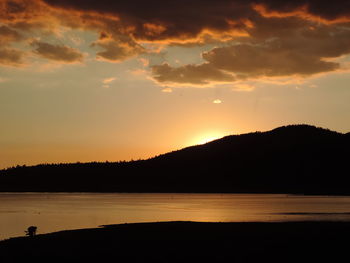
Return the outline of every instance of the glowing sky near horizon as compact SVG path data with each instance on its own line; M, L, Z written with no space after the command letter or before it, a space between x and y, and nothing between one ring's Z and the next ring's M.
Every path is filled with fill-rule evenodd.
M16 165L59 162L114 161L144 158L232 134L268 130L282 125L306 123L342 132L350 132L350 63L350 5L345 1L333 1L332 6L323 4L319 1L279 1L267 0L245 1L239 0L201 1L197 0L179 1L173 6L173 1L145 1L141 3L130 1L0 0L0 168Z

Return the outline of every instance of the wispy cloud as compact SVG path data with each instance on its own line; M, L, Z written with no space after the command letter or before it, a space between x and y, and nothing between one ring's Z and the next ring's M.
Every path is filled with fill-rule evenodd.
M161 91L165 93L171 93L174 91L170 88L168 87L161 90Z
M140 63L141 63L143 67L145 67L149 66L149 60L145 58L140 58L138 59Z
M241 83L243 84L238 84L234 85L233 90L235 91L246 92L250 92L254 90L255 88L255 86L249 84L245 84Z
M106 78L102 80L102 83L105 84L109 84L116 80L116 77L109 77L111 78Z
M102 80L103 86L102 84L102 88L108 89L109 87L110 89L110 84L116 80L118 78L114 77L108 77L110 78L106 78Z

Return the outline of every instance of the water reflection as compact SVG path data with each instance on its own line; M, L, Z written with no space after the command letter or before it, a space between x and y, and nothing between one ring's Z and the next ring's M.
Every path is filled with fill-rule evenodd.
M68 229L96 227L101 225L130 222L169 221L183 220L190 221L242 222L253 221L286 221L309 220L341 220L350 221L350 197L306 196L273 195L261 194L256 195L248 194L97 194L83 193L79 194L61 193L50 194L46 193L0 193L0 239L24 235L24 230L31 225L38 226L38 234Z

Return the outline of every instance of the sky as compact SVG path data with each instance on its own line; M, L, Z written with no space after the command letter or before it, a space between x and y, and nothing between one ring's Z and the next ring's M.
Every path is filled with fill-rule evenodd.
M127 160L151 157L162 153L205 142L228 135L267 130L290 124L309 124L341 132L350 132L350 55L350 2L343 0L329 2L313 0L243 0L114 1L100 0L0 0L0 168L26 164Z

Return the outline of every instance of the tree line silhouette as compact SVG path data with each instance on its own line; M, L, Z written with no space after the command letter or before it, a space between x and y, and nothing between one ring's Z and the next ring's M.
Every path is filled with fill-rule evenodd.
M47 164L32 166L18 166L0 171L0 191L60 191L69 192L73 191L112 192L225 192L248 193L291 193L314 194L350 194L350 175L348 161L350 154L350 133L344 134L308 125L290 125L277 128L270 131L227 136L209 143L190 147L160 155L150 159L133 161Z

